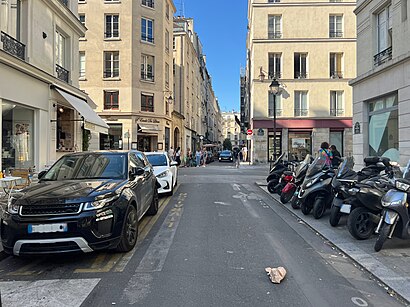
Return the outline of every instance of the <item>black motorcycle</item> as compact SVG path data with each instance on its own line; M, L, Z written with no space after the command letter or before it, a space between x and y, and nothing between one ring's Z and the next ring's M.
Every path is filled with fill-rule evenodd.
M332 181L332 188L335 196L332 203L329 221L332 227L337 226L342 215L341 209L346 199L350 198L352 195L350 191L356 183L371 178L380 174L386 167L381 161L379 157L366 157L364 160L366 166L358 172L353 171L354 162L352 157L348 157L341 163L335 176Z
M277 192L275 188L276 188L283 173L283 172L288 170L288 163L282 160L284 156L285 153L282 153L275 161L272 165L268 176L266 179L267 183L268 181L267 187L269 192L271 193L275 193Z
M326 208L330 208L332 201L332 196L331 181L335 174L335 170L330 167L326 162L326 157L322 156L318 156L309 167L307 171L306 176L299 192L298 196L302 213L306 215L310 213L313 209L313 216L317 219L321 218L325 212Z
M410 239L409 225L410 221L409 206L408 202L410 194L410 160L403 175L403 178L396 179L394 182L394 188L388 191L383 197L381 201L383 208L380 220L376 229L378 236L373 249L377 252L381 250L387 238L392 238L393 235L402 239Z

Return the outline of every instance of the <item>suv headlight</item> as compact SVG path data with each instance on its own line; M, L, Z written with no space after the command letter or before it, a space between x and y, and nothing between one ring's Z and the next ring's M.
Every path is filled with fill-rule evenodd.
M167 170L161 173L156 176L158 178L163 178L169 175L169 171Z
M11 196L8 200L7 205L7 209L8 213L13 214L17 214L19 213L20 205L16 204L16 198L12 197Z
M101 195L97 197L96 198L93 202L86 202L84 205L84 211L95 210L100 209L109 204L110 204L116 200L120 197L120 194L115 194L110 193L102 195Z

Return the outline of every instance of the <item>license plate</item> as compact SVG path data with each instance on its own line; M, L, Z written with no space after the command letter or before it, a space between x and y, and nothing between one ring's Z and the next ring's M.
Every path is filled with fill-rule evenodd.
M341 207L340 212L348 214L351 212L351 205L343 204Z
M68 230L67 223L57 223L55 224L39 224L35 225L31 224L28 225L28 233L44 233L63 232L67 232Z

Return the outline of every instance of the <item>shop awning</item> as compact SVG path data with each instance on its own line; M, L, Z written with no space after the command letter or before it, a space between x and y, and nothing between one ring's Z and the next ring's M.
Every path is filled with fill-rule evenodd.
M104 133L108 133L108 129L109 127L101 117L99 117L97 113L88 105L86 101L55 87L54 89L75 109L79 112L84 119L86 123L85 129L94 130Z
M153 133L157 134L160 130L159 126L158 125L150 124L138 124L139 130L138 128L138 132L147 133Z

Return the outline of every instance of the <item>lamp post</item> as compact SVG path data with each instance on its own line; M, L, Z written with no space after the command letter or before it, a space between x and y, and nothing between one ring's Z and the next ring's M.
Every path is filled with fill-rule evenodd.
M273 79L269 87L271 95L272 93L273 95L273 107L274 129L274 139L273 143L274 147L274 160L276 160L276 97L277 95L281 95L283 88L281 87L279 82L275 79Z

